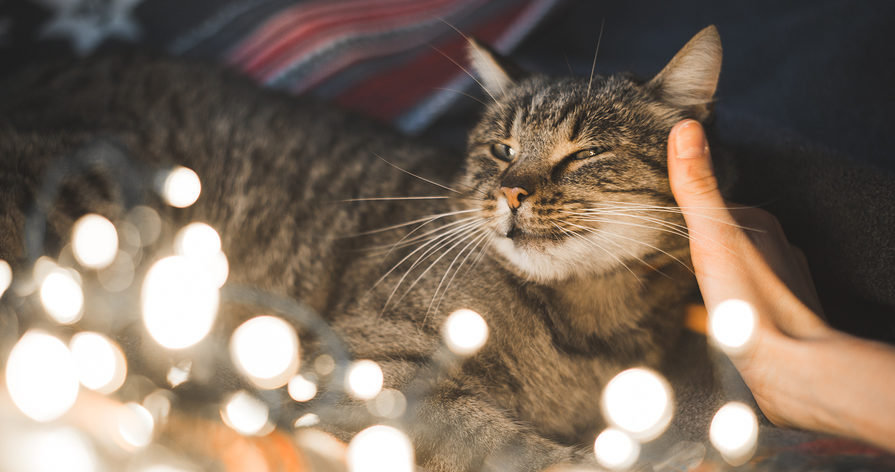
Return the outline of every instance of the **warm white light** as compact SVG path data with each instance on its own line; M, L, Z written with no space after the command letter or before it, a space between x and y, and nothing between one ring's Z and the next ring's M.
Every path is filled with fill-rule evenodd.
M2 462L10 470L34 472L92 472L98 470L96 452L93 446L83 434L72 428L66 427L62 427L53 429L37 431L23 434L11 445L15 450L8 450Z
M594 446L595 455L599 463L603 466L613 470L617 470L626 469L632 466L638 459L640 452L640 443L623 431L615 428L607 428L596 438Z
M118 415L118 431L120 438L128 447L135 448L142 448L148 445L152 439L155 425L154 420L151 414L146 408L139 404L135 403L128 403L120 407Z
M160 235L162 227L162 223L161 218L156 210L147 206L140 205L133 208L128 215L128 220L137 230L139 237L137 241L133 241L140 246L145 247L154 244Z
M732 402L725 405L715 414L710 427L710 441L730 464L736 466L745 463L752 455L756 448L758 432L758 424L756 415L747 405L737 402Z
M449 315L445 323L444 330L445 340L447 345L451 351L458 355L465 356L473 354L479 350L485 343L488 337L488 326L482 317L474 311L466 309L462 309L454 312Z
M350 394L354 397L361 400L367 400L376 397L382 389L383 383L383 374L378 364L370 360L360 360L353 363L349 370L347 380L347 386Z
M73 336L69 344L74 361L77 366L81 384L90 389L106 394L116 391L124 382L127 368L124 355L119 346L111 340L100 334L92 332L82 332Z
M406 397L400 391L393 389L383 389L375 398L368 402L366 406L371 413L377 416L385 418L397 418L404 414L407 404Z
M97 214L88 214L75 221L72 232L72 247L74 255L80 264L86 267L96 269L106 267L114 260L118 250L118 236L115 226L106 218Z
M296 428L311 427L317 425L320 421L319 416L313 413L307 413L297 419L294 423L294 427Z
M222 418L226 424L241 434L246 435L256 435L264 431L268 423L269 410L266 404L244 391L238 391L230 397L221 411Z
M381 425L375 425L360 432L350 441L347 454L347 459L350 472L411 472L415 469L413 447L408 437L401 431L392 427Z
M292 399L298 402L305 402L314 398L317 393L317 385L313 382L300 375L295 375L288 383L288 393Z
M162 389L157 389L148 395L143 399L142 404L151 415L155 424L162 425L166 423L172 407L171 400L174 396L170 391Z
M221 251L221 240L219 235L215 229L205 223L197 222L193 222L182 228L175 237L174 247L176 252L181 255L192 257L204 257L211 256Z
M43 278L40 290L40 299L46 311L53 319L62 324L71 324L76 322L81 318L84 300L83 292L79 282L67 269L55 268Z
M188 168L179 166L171 170L164 179L162 187L162 196L169 205L180 208L184 208L189 206L196 202L201 192L201 183L197 174L192 170Z
M4 260L0 258L0 299L8 288L11 284L12 280L12 270L10 265Z
M741 300L731 299L722 302L714 309L709 318L709 332L714 340L719 344L724 351L732 354L742 352L750 343L754 335L757 321L754 311L750 304Z
M102 286L107 290L111 292L120 292L125 290L132 285L135 275L136 269L132 257L126 252L119 250L115 258L111 264L98 272L97 277Z
M183 361L178 364L170 368L167 374L166 379L172 388L176 387L189 379L192 365L191 361Z
M26 333L15 345L9 355L6 367L6 385L13 403L26 415L35 420L43 422L51 421L59 417L69 410L77 398L79 387L76 367L69 350L62 341L41 331L32 330Z
M605 387L602 397L602 407L607 420L613 425L625 431L638 440L648 441L657 437L666 429L671 419L673 407L671 388L665 379L652 370L644 368L632 368L617 374Z
M181 349L191 346L204 338L209 333L216 316L219 299L218 288L205 272L190 259L182 256L171 256L157 261L149 270L142 286L142 303L144 323L152 337L162 346L172 349Z
M280 318L272 316L258 316L245 322L234 331L230 344L230 349L234 362L241 372L260 388L270 389L277 388L287 383L296 372L299 364L298 338L293 327Z

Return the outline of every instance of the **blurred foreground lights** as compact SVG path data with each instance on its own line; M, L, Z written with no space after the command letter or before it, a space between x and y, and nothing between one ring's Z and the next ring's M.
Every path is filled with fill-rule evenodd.
M239 433L247 436L258 435L262 435L269 431L269 411L267 405L260 400L243 391L238 391L229 397L221 410L221 416L224 422L230 427Z
M297 372L299 364L299 340L293 327L282 319L272 316L258 316L245 322L234 331L230 343L230 352L235 364L242 373L257 386L264 389L274 389L286 384Z
M92 332L82 332L73 336L69 344L71 352L77 368L81 384L90 389L103 394L114 393L124 382L127 370L124 354L118 345L103 335Z
M662 434L670 422L673 410L673 400L670 386L664 378L654 371L644 368L632 368L619 373L606 385L602 397L602 406L605 416L612 425L623 430L636 439L645 442L653 439Z
M218 287L191 259L181 256L170 256L157 261L149 270L143 283L142 292L142 307L144 324L152 337L162 346L171 349L181 349L194 345L207 335L215 320L219 299Z
M393 389L383 389L377 396L366 404L368 411L374 415L384 418L398 418L402 416L406 410L407 402L406 397L400 391Z
M376 425L363 430L350 441L347 454L348 467L350 472L411 472L415 469L413 447L408 437L401 431L392 427L381 425Z
M711 423L709 436L711 442L727 462L734 466L742 465L751 458L756 449L758 433L758 424L756 415L747 405L737 402L730 402L723 406L715 415Z
M750 346L755 330L757 320L753 308L746 301L731 299L722 302L716 306L709 318L709 332L712 338L727 354L736 354L740 353Z
M84 301L84 297L80 283L69 270L57 267L53 269L44 277L40 287L40 298L43 306L52 319L62 324L71 324L77 322L81 318Z
M350 366L346 380L349 393L355 398L361 400L368 400L377 396L381 390L383 385L383 374L381 369L378 364L370 360L360 360L355 362Z
M69 350L62 341L42 331L33 330L27 332L15 345L9 355L6 366L6 385L13 403L27 416L37 421L46 422L54 420L66 413L76 401L79 389L76 365Z
M127 449L140 449L147 446L151 441L154 433L155 423L152 415L146 408L139 404L135 403L127 403L120 407L117 419L119 436Z
M97 214L88 214L75 221L72 232L72 247L75 258L82 266L95 269L103 268L111 264L115 258L118 250L118 236L115 226L106 218Z
M0 258L0 299L8 288L11 284L12 280L12 270L10 265L4 260Z
M445 341L449 349L454 353L461 356L466 356L471 355L478 351L486 342L488 338L488 326L482 317L474 311L466 309L461 309L450 314L447 319L444 326L444 331Z
M175 237L174 248L178 255L187 257L206 273L209 278L219 287L223 286L229 276L229 265L226 257L221 250L221 240L219 234L210 226L204 223L195 222L189 224L180 230Z
M161 195L168 204L174 207L180 208L184 208L189 206L196 202L201 192L201 183L197 174L192 170L186 167L178 166L169 171L164 177L161 187Z
M174 388L181 384L189 379L192 366L192 362L188 360L185 360L170 368L167 374L166 379L171 387Z
M11 444L6 445L12 449L5 452L2 463L5 470L9 470L33 472L93 472L99 469L96 451L92 443L80 432L73 428L67 427L61 427L52 429L30 432L22 434Z
M300 375L296 375L290 380L289 380L287 389L291 398L297 402L306 402L314 398L317 393L317 385L313 382Z
M639 456L641 447L639 442L623 431L615 428L606 428L596 439L594 445L594 450L597 461L604 467L614 470L620 470L629 468L636 462Z

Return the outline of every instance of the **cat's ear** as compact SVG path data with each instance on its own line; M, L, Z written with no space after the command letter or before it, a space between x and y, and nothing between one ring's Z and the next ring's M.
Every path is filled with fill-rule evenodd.
M491 95L495 97L503 94L513 84L527 75L525 71L508 59L473 38L468 38L468 45L467 50L471 66L478 78L481 86Z
M721 67L722 53L721 41L717 28L713 25L705 28L695 35L647 85L657 92L662 100L674 106L686 109L698 120L703 120L708 117L712 100L716 89Z

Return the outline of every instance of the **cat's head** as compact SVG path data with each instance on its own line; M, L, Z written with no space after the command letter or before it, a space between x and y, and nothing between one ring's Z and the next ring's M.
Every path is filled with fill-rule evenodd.
M628 74L579 78L554 78L526 73L489 49L472 41L469 50L475 72L489 97L482 119L470 134L465 171L459 182L470 208L478 208L493 251L502 256L521 277L541 282L558 281L577 275L598 274L643 262L662 253L686 248L685 228L670 191L666 165L666 142L671 127L682 118L706 119L720 74L721 46L718 32L712 25L695 35L652 80L641 81Z

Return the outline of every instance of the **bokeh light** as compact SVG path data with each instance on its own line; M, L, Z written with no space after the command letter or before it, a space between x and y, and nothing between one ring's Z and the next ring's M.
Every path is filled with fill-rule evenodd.
M298 418L294 423L294 427L297 428L311 427L319 424L320 420L318 415L313 413L307 413Z
M403 432L393 427L382 425L376 425L363 430L350 441L347 454L348 467L350 472L412 472L415 467L413 447L411 441Z
M57 322L63 324L71 324L77 322L82 316L84 297L80 283L68 269L56 267L49 272L42 280L40 290L40 299L47 313Z
M170 368L167 374L166 379L172 388L176 387L189 379L191 371L192 365L191 361L185 360Z
M753 308L746 301L731 299L722 302L715 307L709 318L709 334L724 351L730 354L737 354L748 348L754 336L757 320Z
M152 415L146 408L139 404L135 403L126 403L120 407L117 418L118 424L118 432L120 438L128 449L139 449L148 445L151 441L154 433L155 423Z
M462 309L454 312L449 315L445 322L444 331L445 341L449 349L457 355L466 356L473 354L479 350L486 342L488 338L488 326L482 317L474 311L467 309Z
M715 415L711 423L709 437L711 442L729 464L736 466L742 464L750 459L756 449L758 433L758 423L757 418L753 410L743 403L731 402L723 406Z
M317 393L317 385L313 382L301 375L296 375L290 380L289 380L287 389L289 394L292 399L298 402L306 402L314 398Z
M12 283L12 271L11 267L7 261L0 259L0 299Z
M70 351L62 341L42 331L33 330L27 332L15 345L9 355L6 365L6 385L13 403L27 416L37 421L44 422L52 421L67 412L77 399L79 389L78 372Z
M241 434L249 436L264 433L268 424L269 410L266 404L244 391L239 391L230 396L221 410L221 416L225 423L233 429Z
M178 166L171 170L164 178L161 195L169 205L179 208L184 208L189 206L196 202L200 195L201 191L201 183L197 174L192 170L186 167Z
M112 263L98 272L97 277L101 285L107 290L111 292L120 292L125 290L131 286L134 280L136 269L132 257L126 252L119 250Z
M243 374L257 386L266 389L277 388L287 383L297 372L299 364L299 340L293 327L280 318L266 315L253 318L245 322L236 329L231 337L230 352L235 364Z
M368 402L366 405L371 414L384 418L398 418L406 412L407 400L403 393L394 389L383 389L375 398Z
M639 441L648 441L661 435L670 423L673 410L673 401L670 385L661 375L652 370L644 368L630 368L616 375L605 387L602 397L602 407L607 420L614 426L623 430Z
M118 249L118 235L114 224L104 217L97 214L87 214L77 220L72 228L72 247L74 255L78 262L85 267L96 269L105 267L112 263L116 256Z
M607 428L601 433L597 437L594 444L594 451L598 462L605 467L614 470L620 470L630 468L637 460L640 453L640 443L625 432L619 429L613 428Z
M101 334L93 332L82 332L74 335L70 341L69 346L78 371L81 384L90 389L106 394L116 391L124 382L127 370L125 357L119 346L113 341Z
M92 472L100 470L96 451L92 443L79 431L70 427L59 427L19 433L14 440L7 443L3 449L4 454L0 462L4 470L15 471L40 472Z
M182 228L175 237L174 244L175 250L178 254L191 257L206 257L211 256L221 251L221 240L219 235L216 230L207 224L199 222L193 222Z
M376 397L382 389L383 383L383 374L381 369L376 362L369 360L360 360L353 363L349 369L347 379L347 387L349 392L355 399L366 400Z
M172 349L182 349L193 345L201 340L208 334L215 320L219 299L218 287L191 259L181 256L170 256L157 261L149 270L143 283L142 294L143 322L151 335L161 346Z
M150 207L141 205L133 208L128 214L128 221L137 228L139 236L139 241L136 241L139 245L144 247L154 244L157 240L161 232L162 226L162 221L157 211Z

